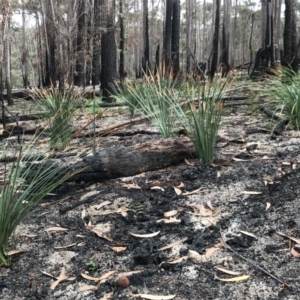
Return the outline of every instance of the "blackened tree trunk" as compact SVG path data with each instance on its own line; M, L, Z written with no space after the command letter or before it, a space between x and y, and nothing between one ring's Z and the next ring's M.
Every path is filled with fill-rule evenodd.
M125 62L124 58L125 46L125 33L124 24L123 5L123 1L125 0L120 0L119 3L119 15L120 33L120 38L119 47L120 51L119 66L119 75L121 80L124 80L125 76Z
M284 42L283 59L282 64L286 67L296 72L298 72L298 66L297 49L296 30L295 9L295 5L294 0L285 0L285 14L284 37Z
M222 77L223 77L227 76L229 69L229 64L228 42L228 38L226 30L225 20L223 20L222 32L221 53L220 62L220 66Z
M74 85L81 86L85 87L85 40L86 36L85 31L85 23L86 19L85 12L85 0L80 0L78 6L78 19L77 28L78 28L76 44L76 63L74 81Z
M4 43L4 51L5 71L5 85L7 93L7 98L8 104L9 106L14 104L14 101L12 97L12 93L11 76L11 66L10 43L10 19L8 19L7 25L5 30L6 30L5 38Z
M186 73L189 74L190 74L191 64L190 45L191 39L190 33L191 21L191 0L186 0ZM204 11L206 8L205 6Z
M142 67L144 74L148 74L150 69L150 55L149 36L149 25L148 6L148 0L143 0L143 50Z
M57 74L55 53L56 49L55 30L55 21L54 21L51 7L51 3L47 3L46 5L45 3L46 8L42 7L44 17L45 27L46 44L45 67L45 74L44 79L45 81L43 85L46 87L50 87L51 86L56 87Z
M173 0L166 0L165 19L164 33L163 54L163 58L164 70L166 75L170 73L172 65L171 48L172 25L172 16L173 4Z
M218 65L219 45L219 37L220 17L220 0L215 0L216 2L215 21L215 26L214 30L213 43L212 58L210 70L210 80L213 80L215 74L217 70Z
M114 0L100 0L101 8L102 26L103 30L101 38L101 85L103 100L109 102L113 101L112 95L113 91L112 85L114 84L114 80L117 78L116 63L116 48L115 37L114 20L115 16L114 13L115 5Z
M25 10L25 5L24 0L22 0L22 53L21 60L22 68L23 86L25 89L29 86L28 73L28 52L26 42L26 30L25 25L26 27Z
M171 47L172 55L173 75L175 79L178 76L180 68L179 65L179 53L180 33L180 0L173 0L173 9L172 30L172 43Z
M94 26L93 45L93 49L92 70L92 84L94 87L100 83L100 47L101 43L100 38L100 0L94 0Z
M157 47L155 55L155 64L154 75L156 76L160 70L160 44L158 44Z

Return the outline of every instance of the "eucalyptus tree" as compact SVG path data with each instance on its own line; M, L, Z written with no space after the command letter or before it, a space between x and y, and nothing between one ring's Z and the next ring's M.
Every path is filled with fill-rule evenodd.
M115 4L114 0L100 0L100 5L101 13L100 11L101 19L101 57L101 83L102 95L105 100L110 102L112 99L111 95L113 92L112 86L117 78L116 59L116 53L115 30Z
M285 15L284 32L283 41L284 47L283 51L282 64L287 67L291 69L295 72L298 72L297 41L296 21L295 10L295 0L285 0Z
M214 0L215 6L216 4L215 16L214 31L212 49L212 58L210 68L210 79L213 80L213 79L218 67L219 45L219 38L220 18L220 11L221 1L219 0Z
M143 0L143 47L142 66L143 72L146 74L148 74L149 69L151 68L150 61L150 54L149 35L149 19L148 0Z
M179 53L180 39L180 12L181 14L180 5L180 0L173 0L173 9L172 28L171 47L172 59L173 75L175 79L178 76L180 68L179 63L180 62L179 58L180 52Z

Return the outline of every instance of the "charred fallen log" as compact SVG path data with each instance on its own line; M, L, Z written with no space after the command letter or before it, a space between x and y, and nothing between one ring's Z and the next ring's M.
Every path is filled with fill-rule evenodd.
M69 181L80 181L89 182L87 181L100 182L105 180L136 175L145 172L164 168L181 163L186 158L190 158L195 156L192 144L188 138L185 137L181 139L174 139L172 138L134 145L129 147L123 146L114 147L102 150L93 155L82 158L81 160L70 165L66 169L66 171L80 171L69 179Z

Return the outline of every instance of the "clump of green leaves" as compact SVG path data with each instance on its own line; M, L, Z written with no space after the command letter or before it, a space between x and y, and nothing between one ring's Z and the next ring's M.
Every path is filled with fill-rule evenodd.
M43 113L43 118L47 121L49 130L50 144L51 149L60 150L65 149L68 145L72 137L71 128L71 123L74 117L81 107L82 105L82 99L80 93L76 93L71 90L66 91L62 93L53 88L48 90L39 90L35 92L36 101L40 109Z
M177 121L177 117L173 108L173 102L178 101L179 93L178 89L176 87L176 82L170 79L152 75L148 76L145 75L142 81L131 83L121 83L118 89L115 90L117 98L126 102L131 111L131 115L133 115L137 109L150 120L159 130L163 138L168 138L172 136L176 128Z
M288 118L292 125L299 129L300 127L300 75L289 69L285 68L278 71L275 75L269 78L266 82L268 86L268 93L271 98L271 102L276 105L276 111L282 113Z
M87 267L88 271L94 272L97 268L96 263L92 260L91 260L87 263Z
M36 161L36 154L34 154L34 142L23 151L21 147L15 161L11 166L4 164L5 174L4 181L1 187L0 200L0 265L8 266L10 263L9 257L6 252L8 247L9 240L12 235L19 224L24 218L46 195L73 175L75 173L69 173L61 166L56 165L54 169L50 159L46 158Z
M128 210L129 211L131 211L136 217L140 215L145 213L144 210L143 205L138 201L134 201L136 202L133 202Z

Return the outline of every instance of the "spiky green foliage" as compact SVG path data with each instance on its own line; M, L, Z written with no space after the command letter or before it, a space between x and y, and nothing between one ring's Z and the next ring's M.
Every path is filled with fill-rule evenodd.
M220 124L223 107L222 97L226 83L220 83L215 80L214 82L206 84L205 86L194 86L186 85L186 93L191 101L176 105L176 110L178 117L183 125L195 148L197 154L199 158L203 159L204 162L209 163L213 161L217 135Z
M179 101L179 92L176 87L176 83L172 80L160 77L155 77L151 75L149 76L145 76L142 81L126 84L126 88L124 88L124 84L117 90L116 97L126 102L133 114L137 109L144 115L157 127L163 138L168 138L173 135L176 128L177 118L173 108L173 103Z
M45 158L40 161L36 162L36 154L34 154L34 142L24 150L19 150L17 159L12 165L4 164L5 174L3 185L1 186L0 201L0 265L8 266L10 262L7 252L8 245L10 238L20 223L29 212L50 192L69 178L74 174L68 173L62 166L54 165L50 159Z
M298 129L300 128L300 74L296 73L289 69L283 68L285 69L280 70L273 76L268 79L263 85L267 85L268 93L270 99L273 104L275 103L276 111L281 113L285 115L293 125Z
M82 104L82 99L79 93L75 94L72 90L62 93L57 90L53 88L49 90L36 91L36 101L40 109L44 114L44 119L47 121L50 133L49 133L51 149L60 150L65 149L68 145L72 137L71 130L71 123L74 117Z

